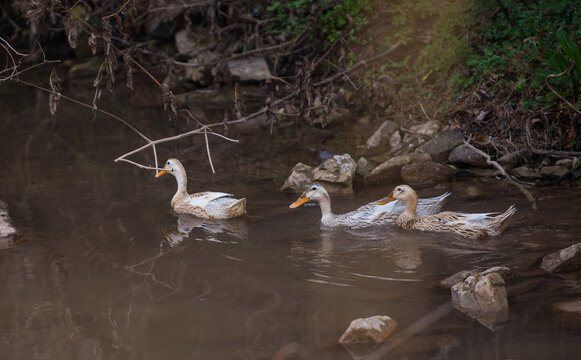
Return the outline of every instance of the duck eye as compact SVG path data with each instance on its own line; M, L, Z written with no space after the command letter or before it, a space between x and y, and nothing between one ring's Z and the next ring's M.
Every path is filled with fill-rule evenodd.
M316 186L312 186L311 189L311 190L315 190L318 188Z

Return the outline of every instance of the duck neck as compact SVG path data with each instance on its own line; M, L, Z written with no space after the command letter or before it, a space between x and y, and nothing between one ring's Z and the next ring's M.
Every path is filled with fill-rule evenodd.
M418 201L417 197L409 197L406 202L406 209L403 214L405 214L407 218L408 218L412 219L417 217L417 212L416 214L417 209Z
M320 207L322 215L322 218L331 218L335 215L332 212L331 206L331 202L330 198L328 194L325 194L319 202Z
M174 200L179 197L186 195L187 195L187 177L185 171L185 169L181 168L180 169L180 170L171 174L176 178L177 184L177 190L173 198Z

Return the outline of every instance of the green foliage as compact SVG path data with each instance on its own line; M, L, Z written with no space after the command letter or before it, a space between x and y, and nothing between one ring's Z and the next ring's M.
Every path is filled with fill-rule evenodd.
M495 92L501 96L510 94L523 108L535 110L550 108L558 104L559 100L544 87L545 78L548 74L561 72L567 68L571 60L575 60L575 74L570 77L552 79L551 83L557 87L563 96L577 100L577 85L581 71L581 54L578 44L581 39L581 2L566 0L540 0L533 2L501 1L505 9L497 8L498 2L484 2L473 0L471 5L476 36L472 40L472 50L464 63L465 68L460 70L453 78L454 84L459 90L483 82L491 83Z
M356 0L322 0L318 1L308 0L300 0L272 2L267 8L269 17L273 19L266 30L271 34L285 37L289 36L294 37L306 30L310 38L315 41L326 40L333 43L341 34L348 40L354 40L356 31L367 22L366 12L370 11L374 5L374 1Z

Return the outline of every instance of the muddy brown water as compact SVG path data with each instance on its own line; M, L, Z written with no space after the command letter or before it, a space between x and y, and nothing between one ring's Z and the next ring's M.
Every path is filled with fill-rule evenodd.
M141 145L139 138L116 122L64 102L54 118L48 113L46 96L16 86L2 93L0 125L0 198L7 202L22 236L14 248L0 250L0 322L1 328L0 351L2 359L269 359L286 354L292 359L350 359L355 356L336 342L352 319L381 314L392 316L405 329L450 300L450 293L433 285L460 270L508 266L518 274L509 284L517 285L510 298L510 320L494 332L454 311L436 321L421 326L418 334L383 356L387 359L518 359L576 358L580 352L581 332L567 326L551 312L552 303L580 296L581 286L579 276L548 276L536 270L540 256L580 241L581 188L572 185L536 190L540 211L534 211L516 190L494 183L483 183L467 179L434 189L421 189L420 194L428 197L448 190L453 193L445 208L464 211L504 211L512 202L519 208L515 221L504 235L482 241L468 241L452 235L413 233L391 228L350 231L320 230L318 207L287 208L297 196L278 193L279 180L302 155L269 150L274 143L265 132L259 140L230 144L215 139L211 142L217 174L212 176L201 137L160 146L160 157L179 156L189 172L190 191L212 189L247 197L251 219L203 223L192 218L177 218L170 213L169 201L176 187L173 177L154 178L152 173L112 159ZM117 112L153 137L173 136L175 129L162 113L125 104ZM358 188L355 197L333 196L335 212L343 212L386 195L391 186ZM468 200L461 195L472 184L489 191L482 199Z

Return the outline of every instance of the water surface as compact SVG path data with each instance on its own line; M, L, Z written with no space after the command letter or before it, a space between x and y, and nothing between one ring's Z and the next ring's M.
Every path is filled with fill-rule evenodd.
M412 233L393 228L346 231L320 230L318 207L287 208L297 196L278 193L279 181L298 160L315 165L316 156L303 148L288 152L265 132L233 145L213 138L212 149L216 175L211 174L202 137L187 139L160 147L160 157L180 157L189 172L190 191L205 190L223 191L247 197L250 219L210 223L171 214L169 202L176 188L173 177L153 178L154 173L112 160L142 144L139 138L116 122L64 102L55 117L49 116L46 96L16 86L2 96L0 198L7 202L22 236L14 248L0 251L0 280L3 291L0 301L1 351L5 359L270 359L286 352L299 359L352 359L352 354L336 342L352 319L382 314L394 317L404 329L450 300L450 293L433 285L460 270L508 266L518 273L515 284L530 283L530 289L510 297L510 321L494 332L454 311L423 328L418 335L387 354L384 358L405 359L526 359L573 358L578 355L581 332L566 327L552 316L551 303L580 295L579 276L550 277L536 271L541 255L579 242L581 205L578 200L581 190L577 184L536 190L540 211L533 211L517 190L498 184L467 180L419 192L426 197L449 191L453 193L445 208L463 211L503 211L513 202L519 209L513 225L501 236L482 241L469 241L452 235ZM162 113L122 103L118 113L154 138L175 135L176 128ZM389 186L358 189L354 197L333 195L335 211L342 212L387 195ZM481 200L466 200L461 194L472 184L489 191ZM139 160L152 161L144 154Z

